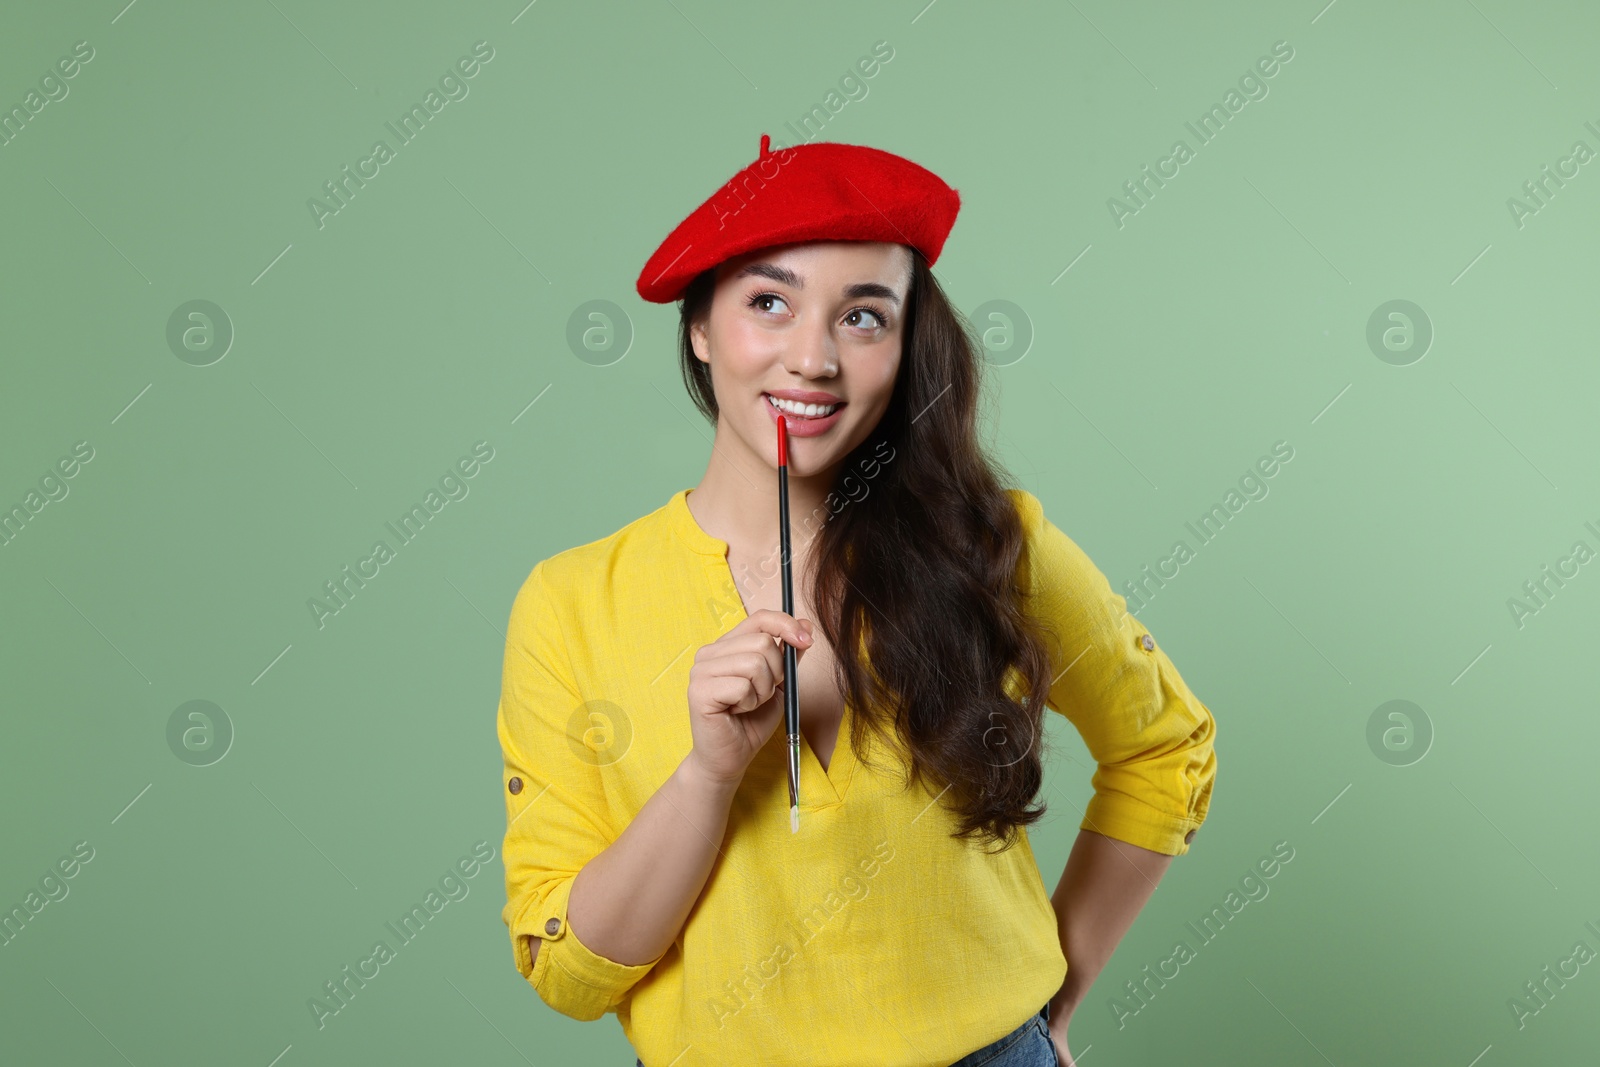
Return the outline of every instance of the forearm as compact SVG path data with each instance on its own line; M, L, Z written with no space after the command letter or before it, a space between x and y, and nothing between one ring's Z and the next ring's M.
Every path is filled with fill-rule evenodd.
M574 882L568 902L568 926L581 942L600 955L622 964L636 965L657 959L677 936L705 884L723 838L736 785L713 783L700 776L692 755L684 759L616 840L582 867Z
M1062 948L1069 965L1064 985L1050 1002L1051 1021L1068 1018L1082 1001L1163 876L1173 857L1081 829L1052 898Z

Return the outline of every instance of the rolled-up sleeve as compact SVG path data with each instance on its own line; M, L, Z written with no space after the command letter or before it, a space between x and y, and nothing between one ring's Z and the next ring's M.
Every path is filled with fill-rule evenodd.
M1030 493L1014 491L1028 536L1028 587L1032 611L1051 632L1055 674L1048 704L1072 722L1097 765L1082 827L1168 856L1185 854L1193 834L1205 820L1216 774L1215 721L1209 709L1192 693L1167 655L1081 548L1045 517L1040 502Z
M516 967L550 1008L577 1020L593 1020L614 1009L656 962L628 966L601 956L582 943L567 925L568 899L576 876L586 863L615 840L598 767L579 753L589 749L569 741L573 721L582 722L582 700L570 675L557 605L547 586L539 563L516 596L509 623L496 725L504 763L500 787L507 801L507 829L503 846L507 900L501 915L509 930ZM537 959L533 959L530 938L542 940Z

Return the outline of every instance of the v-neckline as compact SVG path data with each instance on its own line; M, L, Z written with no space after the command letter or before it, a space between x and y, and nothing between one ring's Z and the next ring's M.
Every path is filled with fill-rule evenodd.
M845 699L832 754L826 769L802 731L800 737L800 806L802 810L831 806L842 802L850 784L856 764L849 732L853 711ZM729 544L707 532L699 526L686 502L691 489L678 490L669 502L669 508L678 514L675 526L691 548L703 556L716 576L711 579L713 590L726 596L728 610L722 610L720 597L711 601L717 618L718 636L749 617L728 562ZM781 728L774 732L781 747L784 734ZM730 613L740 616L724 626Z

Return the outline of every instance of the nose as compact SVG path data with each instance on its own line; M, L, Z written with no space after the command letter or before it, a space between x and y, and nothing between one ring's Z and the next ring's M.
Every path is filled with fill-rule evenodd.
M818 319L800 326L791 336L793 343L786 348L783 359L786 370L807 378L824 378L836 376L839 368L837 348L829 323L825 320Z

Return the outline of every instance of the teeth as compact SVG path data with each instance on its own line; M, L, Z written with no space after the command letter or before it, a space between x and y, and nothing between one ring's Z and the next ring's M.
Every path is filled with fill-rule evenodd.
M786 413L809 418L822 417L831 414L840 404L821 405L815 404L803 404L767 395L767 399L773 406Z

